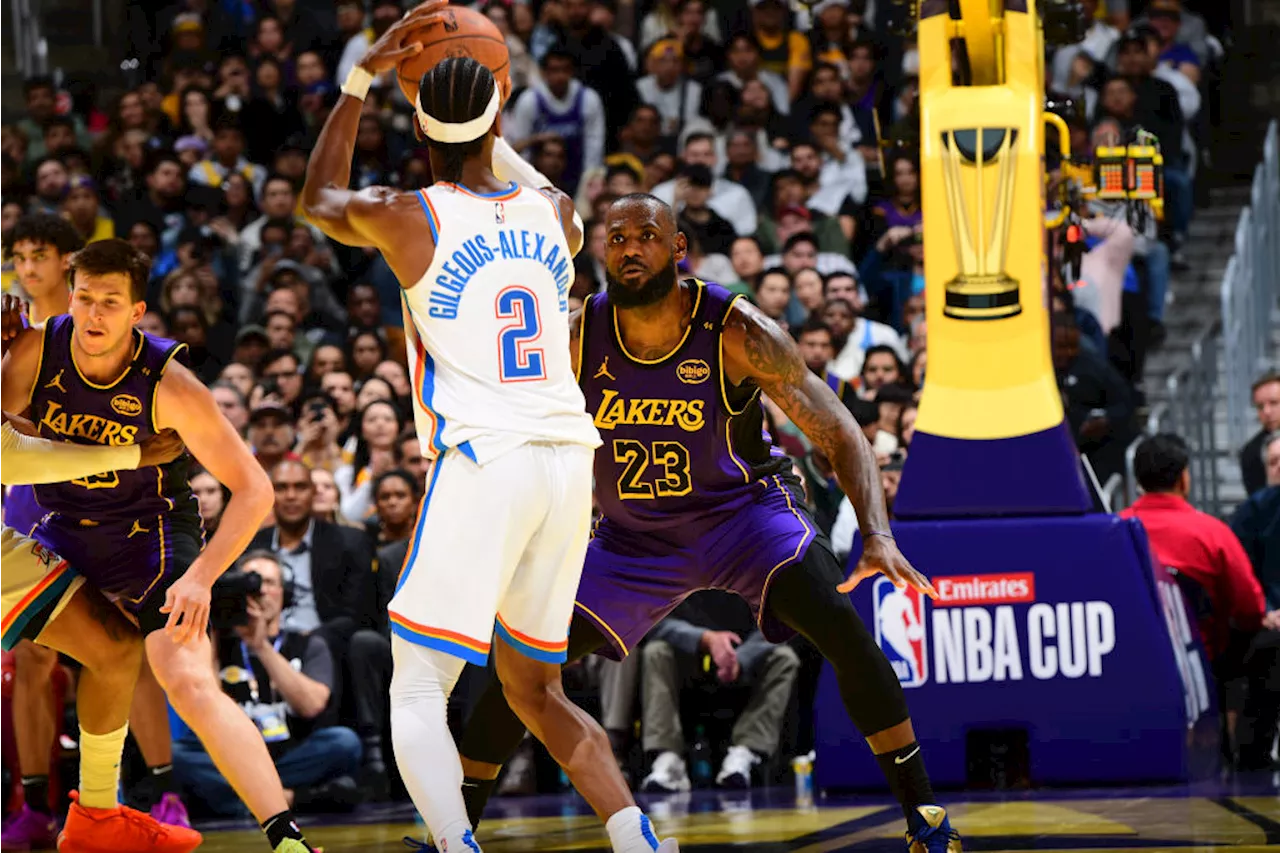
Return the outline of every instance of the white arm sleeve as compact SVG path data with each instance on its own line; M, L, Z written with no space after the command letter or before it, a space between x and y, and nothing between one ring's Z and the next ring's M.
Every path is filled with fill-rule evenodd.
M501 181L514 181L520 185L536 188L553 188L553 183L516 152L503 137L498 137L494 142L492 163L495 176ZM585 226L576 210L573 214L573 223L585 237ZM575 256L581 247L573 247Z
M3 448L3 485L18 485L58 483L107 471L136 469L139 463L141 451L137 444L118 446L76 444L67 442L57 442L21 434L6 421L2 426Z
M515 151L504 138L498 137L495 141L493 151L493 168L495 176L501 181L514 181L523 186L541 188L553 186L552 182L543 175Z

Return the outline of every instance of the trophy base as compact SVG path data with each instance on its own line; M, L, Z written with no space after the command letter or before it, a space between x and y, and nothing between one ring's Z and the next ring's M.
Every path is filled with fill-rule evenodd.
M961 275L947 282L944 315L955 319L980 321L1003 319L1015 316L1021 313L1018 281L1001 272L996 274L980 275Z

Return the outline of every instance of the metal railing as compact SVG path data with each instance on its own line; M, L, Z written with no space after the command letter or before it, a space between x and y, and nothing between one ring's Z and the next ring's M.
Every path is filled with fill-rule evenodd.
M1190 346L1190 362L1169 376L1166 382L1168 401L1155 405L1148 416L1143 434L1130 443L1125 452L1124 507L1113 502L1113 510L1117 511L1132 504L1137 498L1138 487L1134 470L1134 463L1137 446L1144 437L1161 432L1171 432L1179 435L1187 442L1190 454L1191 492L1189 499L1195 507L1211 515L1221 516L1223 509L1218 468L1217 431L1215 420L1215 391L1219 378L1217 328L1211 327L1201 333ZM1118 489L1112 493L1116 498L1120 494Z
M24 77L47 74L48 44L42 34L39 17L38 0L10 0L12 22L10 27L12 34L15 59L18 71Z
M1238 448L1244 444L1251 429L1249 384L1271 364L1273 330L1277 327L1273 315L1280 300L1280 125L1272 120L1265 136L1263 159L1255 169L1250 196L1250 205L1242 211L1236 228L1234 251L1221 284L1221 298L1228 441L1231 447Z

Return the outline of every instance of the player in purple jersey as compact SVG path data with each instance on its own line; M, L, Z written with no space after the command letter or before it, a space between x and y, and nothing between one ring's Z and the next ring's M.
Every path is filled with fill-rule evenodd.
M78 802L71 808L57 846L66 853L89 853L104 849L126 849L149 853L186 853L200 845L200 835L187 827L165 827L151 817L119 805L118 798L120 757L133 689L142 661L142 638L122 614L77 574L57 552L0 524L0 648L11 649L21 640L30 640L73 657L83 665L76 695L81 730ZM72 444L21 435L0 411L0 484L47 483L96 475L104 470L127 476L143 466L165 465L183 455L180 439L157 434L138 443ZM6 824L0 842L4 849L45 849L54 844L55 823L47 810L47 794L39 810L23 806ZM20 324L12 296L0 299L0 356Z
M639 193L615 201L606 215L608 295L593 296L574 318L575 361L590 413L606 442L596 453L597 501L604 512L586 556L569 643L569 661L595 651L619 659L690 592L709 587L735 591L750 603L768 640L780 641L797 632L809 639L833 666L849 716L864 735L907 817L909 850L934 853L961 849L943 808L936 805L899 680L845 594L859 581L876 573L934 596L932 585L907 562L893 540L873 450L848 411L823 380L807 368L791 338L751 304L716 285L678 278L677 266L687 247L668 205ZM788 459L769 445L763 430L762 391L829 457L840 483L857 510L864 543L861 558L848 578L805 508ZM492 681L473 713L459 748L469 777L463 791L476 822L501 765L518 747L524 729L506 706L500 688Z
M85 444L131 445L168 429L175 430L199 461L232 492L218 530L204 548L194 499L186 482L187 457L165 465L109 472L36 488L36 498L47 512L32 537L66 559L87 582L111 598L141 629L147 659L176 711L200 737L222 773L258 819L276 853L311 851L294 821L261 733L220 688L209 664L211 653L207 632L212 584L250 542L274 500L269 481L217 407L210 393L188 369L173 360L181 347L142 334L136 328L144 313L149 260L122 240L103 240L77 252L71 266L72 297L69 316L53 318L42 331L28 330L15 339L4 359L2 393L5 411L27 410L43 437Z
M68 273L72 257L84 242L67 219L53 214L35 213L22 216L4 236L4 256L12 259L19 285L31 301L24 312L15 308L14 318L21 318L24 325L37 326L68 311L70 299ZM13 688L14 730L23 777L24 796L29 807L41 813L48 808L49 758L57 729L53 705L48 699L47 685L57 662L57 653L24 639L15 646L15 678ZM166 699L145 662L134 690L134 701L129 714L131 731L148 766L147 783L134 792L134 799L145 799L152 815L163 823L189 827L186 809L176 790L172 772L172 744ZM7 490L4 503L4 524L28 535L48 511L40 507L31 485L17 485ZM16 846L41 841L18 822L10 822L3 827L3 844Z

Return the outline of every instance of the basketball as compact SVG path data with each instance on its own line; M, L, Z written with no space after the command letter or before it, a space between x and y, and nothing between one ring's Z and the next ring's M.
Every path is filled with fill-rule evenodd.
M412 105L417 103L418 87L422 76L443 59L450 57L470 56L490 69L500 90L503 101L510 95L509 56L504 36L484 14L462 6L452 6L444 10L443 24L423 31L419 38L424 50L400 64L397 69L399 87Z

